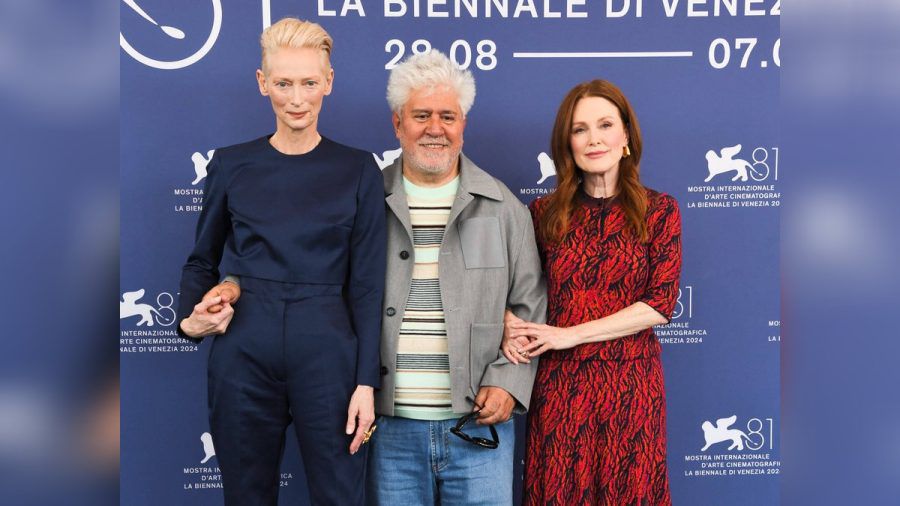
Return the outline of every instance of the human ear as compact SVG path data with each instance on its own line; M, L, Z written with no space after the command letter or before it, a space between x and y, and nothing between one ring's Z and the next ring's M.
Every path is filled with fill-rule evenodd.
M261 69L256 69L256 77L261 95L268 96L269 94L267 87L266 79L265 75Z
M334 72L333 68L328 70L325 81L325 88L324 95L330 95L332 89L334 77Z
M401 121L399 116L396 112L392 114L392 121L394 128L395 132L395 136L399 139L400 135L400 123Z

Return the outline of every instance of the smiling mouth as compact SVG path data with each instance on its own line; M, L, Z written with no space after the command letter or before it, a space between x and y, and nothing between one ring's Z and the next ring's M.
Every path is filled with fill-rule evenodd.
M449 146L446 144L424 143L420 144L419 145L419 146L424 147L428 149L441 149Z
M603 156L609 152L610 151L598 151L594 152L590 152L585 155L589 158L598 158Z
M297 118L305 116L308 113L306 112L288 112L289 115L293 117L297 117Z

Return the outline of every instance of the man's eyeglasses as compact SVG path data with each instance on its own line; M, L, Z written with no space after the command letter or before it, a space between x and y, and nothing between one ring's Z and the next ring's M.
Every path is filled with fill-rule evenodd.
M450 432L464 440L481 447L489 449L496 449L499 445L499 437L497 432L493 425L488 425L492 438L491 440L480 437L471 436L462 431L463 427L472 420L477 417L479 411L474 411L459 418L455 426L450 428Z

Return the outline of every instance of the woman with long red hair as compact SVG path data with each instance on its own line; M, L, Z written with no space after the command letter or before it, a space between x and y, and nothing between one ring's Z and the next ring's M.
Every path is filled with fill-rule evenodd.
M558 111L550 144L557 171L557 188L553 193L530 204L548 287L548 325L525 322L508 313L502 352L512 363L522 363L541 356L528 419L524 500L527 505L670 505L666 459L665 394L659 343L651 327L668 322L676 303L681 263L681 223L676 200L642 185L639 175L642 141L637 118L627 99L615 85L601 79L577 85L566 95Z

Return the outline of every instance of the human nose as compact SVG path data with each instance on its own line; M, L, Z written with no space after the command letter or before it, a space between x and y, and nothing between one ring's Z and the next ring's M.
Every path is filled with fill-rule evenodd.
M602 143L602 137L599 132L593 129L588 129L589 141L589 145L597 145Z
M304 90L299 87L294 87L291 91L290 96L290 100L292 105L300 105L305 102L305 95Z
M441 136L443 133L443 125L441 121L439 116L432 116L426 124L426 133L432 136Z

